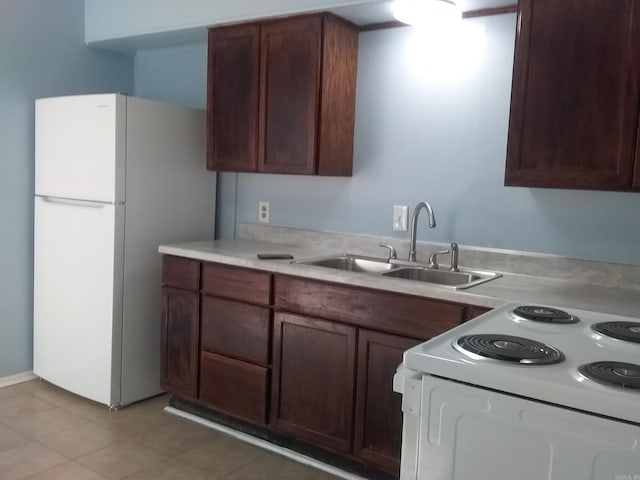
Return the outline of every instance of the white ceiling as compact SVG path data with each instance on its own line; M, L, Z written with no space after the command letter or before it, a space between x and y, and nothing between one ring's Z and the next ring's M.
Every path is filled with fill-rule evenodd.
M330 9L330 11L359 25L364 25L387 22L394 20L391 7L394 2L390 0L381 1ZM489 8L509 6L516 5L517 0L458 0L454 2L464 12Z
M133 54L137 51L146 49L205 43L207 36L207 28L202 26L171 31L89 42L91 46ZM364 0L362 4L326 9L360 26L394 21L391 7L393 0L382 0L378 1ZM495 7L501 7L515 5L518 0L454 0L463 12Z

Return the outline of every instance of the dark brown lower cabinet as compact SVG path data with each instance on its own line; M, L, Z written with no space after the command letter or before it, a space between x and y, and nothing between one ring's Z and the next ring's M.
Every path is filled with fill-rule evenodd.
M357 392L355 422L354 455L368 463L386 471L399 475L399 466L401 446L402 426L401 396L393 391L392 384L396 369L402 361L403 352L421 342L414 339L361 329L358 334Z
M161 369L161 385L164 390L192 399L197 399L199 342L199 293L168 287L162 287Z
M470 305L467 308L467 315L466 320L469 320L481 315L491 310L490 308Z
M163 260L162 317L162 385L165 390L213 412L233 417L249 431L262 426L264 431L318 447L327 454L398 476L399 472L402 426L401 396L393 392L393 378L405 350L484 312L486 308L259 271L233 266L165 256Z
M267 424L267 403L268 369L263 367L204 351L201 354L200 400L206 405L232 415L260 424Z
M271 417L271 426L313 444L339 452L346 453L351 452L355 371L356 328L343 324L292 314L279 312L274 315L274 348Z

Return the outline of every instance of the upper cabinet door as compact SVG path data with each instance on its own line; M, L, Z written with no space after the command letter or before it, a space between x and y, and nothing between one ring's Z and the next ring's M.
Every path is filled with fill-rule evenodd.
M514 69L505 184L518 186L621 190L631 189L638 127L639 90L640 14L637 0L520 0Z
M262 28L261 83L263 90L260 100L261 106L260 129L260 170L264 172L311 174L315 173L317 120L320 82L322 16L310 16L264 24Z
M256 24L242 25L218 28L209 31L208 55L207 114L207 167L212 170L247 171L256 171L257 163L258 111L260 42L260 26Z

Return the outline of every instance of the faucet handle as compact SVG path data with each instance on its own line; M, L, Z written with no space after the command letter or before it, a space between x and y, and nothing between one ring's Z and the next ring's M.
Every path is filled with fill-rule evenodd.
M397 259L397 254L396 250L392 245L382 242L378 244L380 247L387 248L389 251L389 255L387 259L387 262L391 260L392 259Z
M450 251L448 250L442 250L433 253L429 256L428 263L428 268L431 269L439 269L439 266L437 262L437 255L446 254L450 253Z
M451 254L450 263L450 271L455 272L459 271L458 264L459 248L458 244L454 242L450 244L450 250Z

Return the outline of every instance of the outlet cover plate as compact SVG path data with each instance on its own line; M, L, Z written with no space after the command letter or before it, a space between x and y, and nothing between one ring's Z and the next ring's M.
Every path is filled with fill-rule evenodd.
M269 220L270 206L269 202L263 201L259 201L258 212L258 219L259 223L269 223Z

